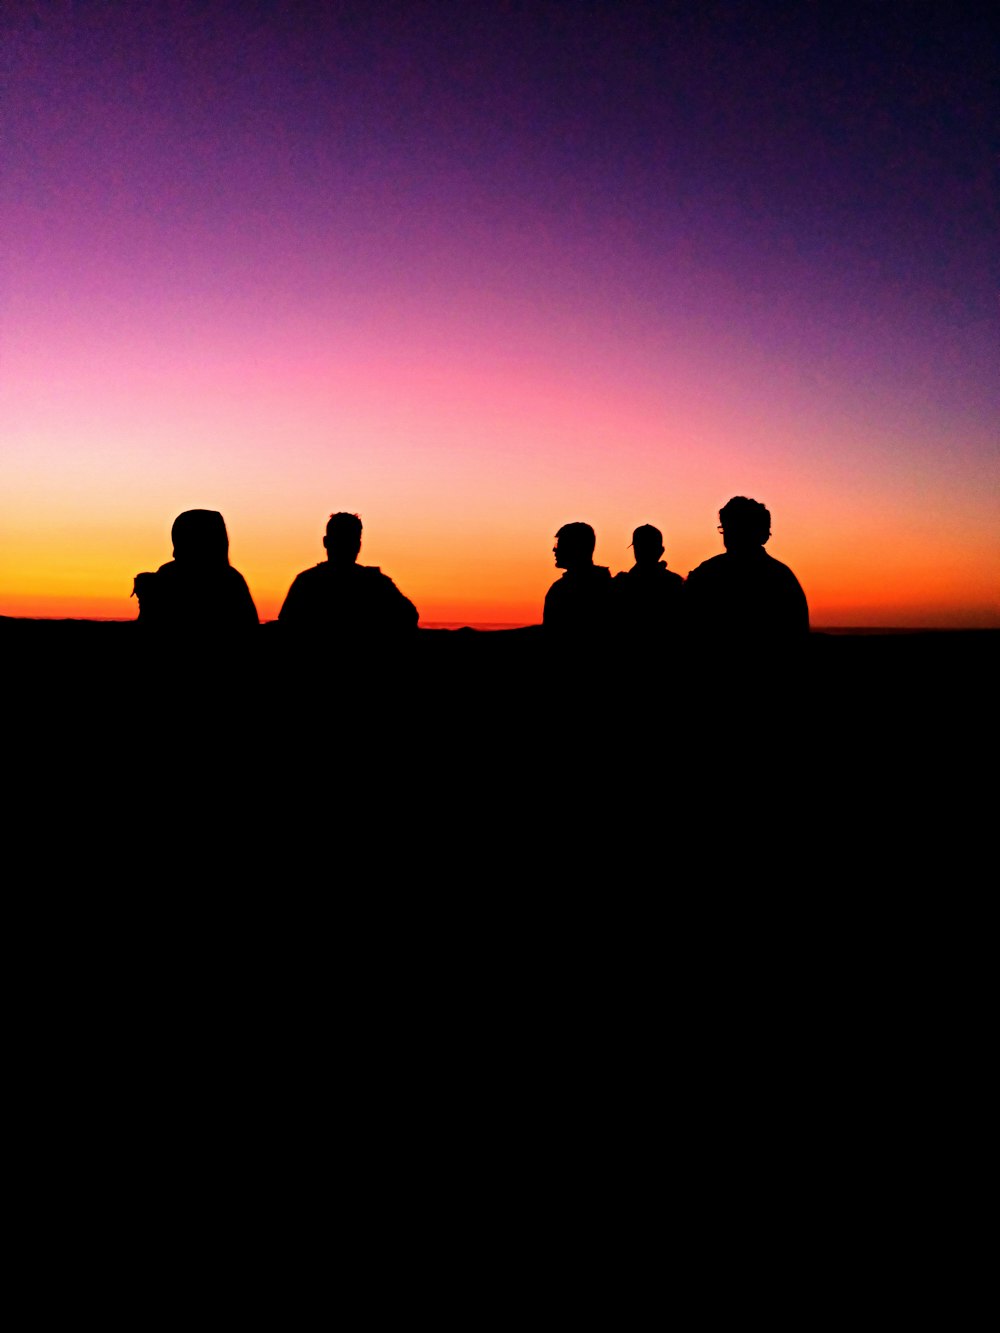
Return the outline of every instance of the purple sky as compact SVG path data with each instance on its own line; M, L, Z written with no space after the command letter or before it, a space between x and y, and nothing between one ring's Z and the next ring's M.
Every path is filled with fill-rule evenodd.
M315 548L326 512L346 506L383 525L385 561L457 618L476 584L446 534L461 513L492 547L478 576L499 619L521 615L553 574L545 559L555 527L573 517L594 520L620 568L633 524L659 521L680 573L714 552L714 511L733 492L757 494L784 524L787 558L830 624L847 616L994 624L998 609L996 191L991 149L994 35L988 6L901 4L13 4L6 10L0 412L7 471L0 612L18 613L26 596L68 608L91 586L105 615L138 568L168 558L161 537L181 507L221 507L260 601L270 607ZM67 549L96 551L74 583L44 558L65 537ZM866 592L872 559L888 560L883 600Z

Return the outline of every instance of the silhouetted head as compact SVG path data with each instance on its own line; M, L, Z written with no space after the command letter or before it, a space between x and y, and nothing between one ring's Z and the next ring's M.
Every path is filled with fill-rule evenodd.
M190 566L208 566L229 565L229 539L223 516L217 511L197 509L181 513L174 521L171 532L175 562Z
M346 564L355 563L360 550L362 535L362 523L358 515L342 512L331 515L328 521L323 544L328 554L328 559L336 563Z
M732 498L719 512L720 529L727 552L738 552L764 546L771 534L771 517L767 508L755 500L740 496Z
M632 545L636 565L641 567L657 565L664 553L662 533L652 525L646 524L634 529Z
M556 567L569 570L592 564L596 540L594 530L587 523L573 522L562 526L556 533L556 545L553 549Z

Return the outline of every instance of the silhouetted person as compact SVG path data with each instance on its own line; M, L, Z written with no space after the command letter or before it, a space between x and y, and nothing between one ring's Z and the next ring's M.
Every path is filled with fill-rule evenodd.
M181 631L233 630L259 625L259 617L245 579L229 562L229 539L223 515L216 511L196 509L180 513L171 529L174 559L161 566L155 573L141 573L135 577L133 593L140 601L139 621L152 627Z
M608 629L612 582L609 568L593 564L593 557L596 541L594 530L586 523L576 522L563 525L556 534L556 545L553 549L556 567L564 571L561 578L552 584L545 597L543 616L543 624L546 630L565 637L599 636Z
M771 534L771 515L764 505L740 495L730 500L718 514L726 553L707 560L689 574L685 587L685 600L692 630L705 636L735 640L757 640L760 644L804 641L810 629L806 597L795 575L787 566L773 558L763 549Z
M662 559L664 548L661 531L646 523L634 530L632 545L635 561L631 570L617 574L613 582L617 624L627 636L647 640L663 640L677 633L683 613L683 578L667 568L667 562Z
M357 641L395 639L413 636L418 624L418 610L378 568L356 564L362 541L362 522L356 514L337 513L330 516L323 541L328 559L296 576L279 613L279 623L293 629L334 635Z

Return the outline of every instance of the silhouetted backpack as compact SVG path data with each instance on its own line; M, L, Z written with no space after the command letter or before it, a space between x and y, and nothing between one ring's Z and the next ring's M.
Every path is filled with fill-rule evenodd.
M161 623L163 618L163 592L159 574L152 572L143 572L136 575L131 596L136 597L139 605L138 623L153 624Z

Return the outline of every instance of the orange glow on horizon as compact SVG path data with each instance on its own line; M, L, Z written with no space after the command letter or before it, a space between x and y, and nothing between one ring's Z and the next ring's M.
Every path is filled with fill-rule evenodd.
M770 543L771 554L793 567L807 594L812 627L961 628L1000 628L1000 569L982 569L974 551L953 552L950 562L929 552L899 549L884 559L875 581L865 559L827 552L825 558L805 541L797 553L794 543ZM449 543L422 552L389 543L362 549L361 563L378 564L418 607L422 624L539 624L546 590L559 575L550 557L551 536L543 536L530 556L523 550L480 551L467 559ZM138 615L138 603L130 598L133 575L170 559L169 541L141 539L136 533L99 549L83 549L72 535L44 546L30 542L7 552L17 576L0 589L0 614L14 617L131 620ZM275 619L294 574L324 558L321 546L302 541L284 549L277 544L254 557L244 542L231 547L232 564L246 576L263 622ZM709 543L690 555L690 542L679 543L667 552L669 566L682 574L720 550ZM629 567L628 531L620 533L618 558L599 540L595 558L615 571Z
M4 33L4 241L0 280L0 616L134 619L133 576L171 560L171 521L188 508L219 510L262 620L274 620L295 575L326 558L320 540L331 511L357 512L365 525L360 561L388 574L429 624L538 624L553 568L554 532L573 520L595 527L597 564L624 571L636 525L662 529L669 568L683 576L721 551L716 514L736 494L762 501L773 515L769 552L798 575L816 628L1000 628L1000 566L995 305L985 89L992 85L985 26L965 7L870 22L869 7L793 6L778 24L765 6L485 5L454 16L444 6L241 5L22 5Z

